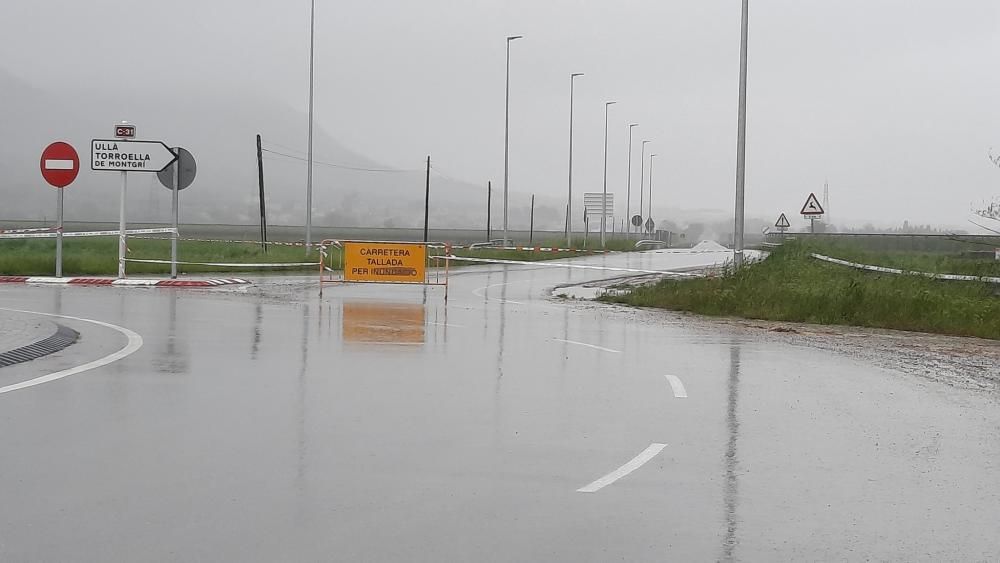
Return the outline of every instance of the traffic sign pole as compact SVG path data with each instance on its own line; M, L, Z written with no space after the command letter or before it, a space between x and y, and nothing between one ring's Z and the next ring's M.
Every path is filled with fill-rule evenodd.
M126 229L126 215L127 172L123 170L121 174L120 209L120 220L118 268L118 279L125 279Z
M63 237L64 215L64 193L63 189L59 189L57 195L57 226L56 249L56 270L55 274L57 278L62 278L62 272Z
M172 226L174 230L171 239L171 279L177 279L177 254L178 232L179 199L180 183L180 161L174 167L174 183L172 192Z
M63 234L64 200L63 189L75 180L79 171L79 157L75 149L65 142L57 141L49 145L44 149L40 158L40 169L43 179L52 186L58 188L57 205L56 266L55 264L56 277L62 277L62 240Z

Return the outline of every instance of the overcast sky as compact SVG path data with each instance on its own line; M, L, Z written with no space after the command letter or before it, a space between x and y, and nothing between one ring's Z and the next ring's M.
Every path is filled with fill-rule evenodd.
M740 2L736 0L498 1L494 0L350 1L316 0L316 119L331 135L358 152L393 167L418 168L429 153L442 173L473 182L503 181L504 36L525 35L511 47L511 126L510 187L519 192L558 196L566 192L570 72L587 73L577 83L575 192L601 191L604 100L617 100L610 113L608 184L620 207L625 197L627 123L635 122L634 190L638 189L640 139L651 139L650 150L660 155L654 169L654 206L663 209L717 209L730 213L733 202ZM1000 49L1000 3L988 0L840 0L755 0L751 2L747 213L764 217L797 213L807 195L829 180L833 221L964 225L971 205L1000 192L1000 172L986 159L990 146L1000 148L1000 77L995 62ZM72 90L174 93L187 104L198 104L200 94L214 98L256 97L306 110L309 2L229 0L116 1L108 0L4 0L0 5L0 67L46 91ZM305 121L301 136L276 141L304 150ZM141 114L126 117L142 125Z

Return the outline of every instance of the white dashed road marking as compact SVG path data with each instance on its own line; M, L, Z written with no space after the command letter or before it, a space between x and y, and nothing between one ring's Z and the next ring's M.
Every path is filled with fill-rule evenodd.
M675 398L687 398L688 396L685 388L683 384L679 378L673 375L663 375L669 382L673 391Z
M649 447L627 463L611 473L577 490L577 492L588 493L596 492L626 476L638 469L657 455L666 447L666 444L652 443Z

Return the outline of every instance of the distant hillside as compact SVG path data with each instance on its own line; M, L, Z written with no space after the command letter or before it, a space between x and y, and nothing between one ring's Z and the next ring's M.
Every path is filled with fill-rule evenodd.
M258 221L255 135L260 133L271 152L265 154L265 178L269 221L275 224L300 224L304 221L306 170L305 156L306 116L289 107L254 97L253 92L240 99L221 99L211 92L119 97L72 89L42 92L0 69L0 91L5 92L0 114L6 139L0 146L0 219L51 219L55 212L55 190L43 183L38 170L39 153L49 142L62 139L76 146L82 161L88 161L90 139L109 137L113 123L125 118L137 124L139 138L160 140L189 149L198 160L198 178L193 186L182 192L182 221L204 223L245 223ZM315 143L314 194L314 224L337 226L411 227L422 226L426 155L416 155L406 171L380 171L391 168L343 146L321 128L316 128ZM482 227L486 214L486 188L433 173L431 223L440 228ZM79 178L66 192L66 219L112 221L118 217L119 177L116 173L92 172L86 163ZM129 175L129 220L154 221L168 219L170 193L156 182L154 175L137 173ZM563 203L538 199L534 223L539 228L562 229ZM510 227L528 227L530 195L511 193ZM493 186L493 225L500 225L502 198L500 186Z

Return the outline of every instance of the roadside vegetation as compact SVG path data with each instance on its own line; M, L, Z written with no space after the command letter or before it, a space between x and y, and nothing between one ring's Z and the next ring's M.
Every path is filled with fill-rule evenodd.
M791 241L772 252L766 260L714 277L692 280L665 280L653 285L636 288L630 292L602 297L602 301L691 312L711 316L732 316L766 320L836 325L848 325L1000 339L1000 301L992 284L933 280L925 277L874 273L822 262L809 257L813 252L870 264L933 271L953 265L952 259L899 255L874 256L857 249L812 245L797 241ZM963 271L949 270L940 273L992 272L986 264L972 265Z
M178 241L178 260L192 262L237 263L286 263L318 261L316 252L307 255L303 247L270 245L266 255L258 244L182 241ZM84 275L116 275L118 262L117 237L96 237L92 238L65 238L63 245L63 272L65 276ZM0 241L0 275L54 275L55 259L55 239L14 239ZM170 260L170 240L128 238L128 258ZM177 271L184 273L224 272L234 275L239 272L258 271L247 267L231 268L180 264ZM126 265L129 274L170 274L170 264L130 263ZM317 266L301 266L284 268L279 271L317 271Z
M995 260L992 247L984 251L957 253L927 252L912 252L908 251L892 252L867 250L857 245L829 243L814 246L814 252L853 262L919 272L968 275L982 277L1000 277L1000 261Z
M254 263L286 263L315 262L318 258L315 251L307 254L302 246L269 245L266 254L258 244L245 243L203 242L179 240L178 245L178 261L185 262L253 264ZM117 271L117 237L73 238L64 238L63 249L63 273L67 276L94 275L115 275ZM54 275L55 263L55 239L11 239L0 241L0 275ZM595 241L591 238L589 252L543 252L508 250L486 248L454 250L456 256L501 260L537 261L584 256L593 252ZM253 272L314 272L318 269L318 265L267 268L207 266L180 264L177 270L182 273L225 273L231 275ZM128 258L166 260L170 259L170 241L160 239L128 238ZM126 267L129 274L170 274L170 264L151 264L129 262ZM608 240L608 250L634 250L634 242L622 240ZM339 249L331 248L328 262L335 270L340 268ZM554 240L535 245L543 247L563 247ZM454 261L450 267L468 266L475 263ZM431 254L442 254L443 250L432 250ZM432 261L432 265L444 264L440 261ZM574 248L583 247L581 241Z

